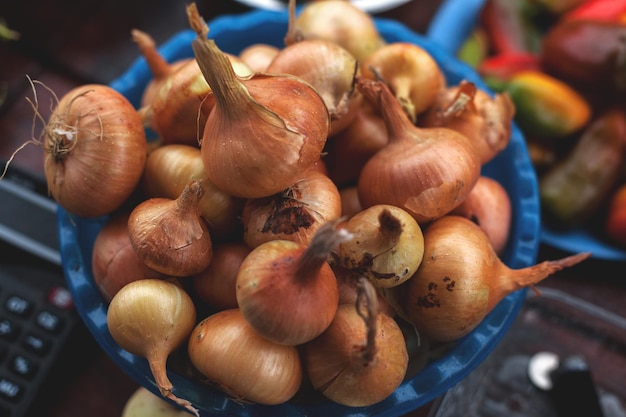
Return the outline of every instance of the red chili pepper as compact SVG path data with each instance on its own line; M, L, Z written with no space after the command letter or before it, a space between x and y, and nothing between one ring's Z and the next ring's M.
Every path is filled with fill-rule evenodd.
M490 44L495 53L502 53L527 51L524 30L521 20L521 14L517 2L508 0L487 0L482 10L480 18L481 23L488 35Z
M626 15L626 0L588 0L579 6L564 14L561 18L566 20L583 19L610 21L619 21L624 19Z
M488 57L481 62L478 68L480 75L484 77L494 78L502 80L507 80L517 73L524 70L540 70L539 58L534 54L527 52L510 52L506 53L502 53Z

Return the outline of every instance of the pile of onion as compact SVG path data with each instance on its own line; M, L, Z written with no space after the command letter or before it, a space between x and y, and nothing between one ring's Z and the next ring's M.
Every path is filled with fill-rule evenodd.
M481 167L508 145L513 110L506 96L492 98L471 84L447 85L439 66L425 50L405 43L386 43L378 33L372 19L346 0L307 2L297 19L293 15L283 48L255 44L236 57L219 50L194 3L187 7L189 22L197 36L192 43L194 58L165 63L147 33L132 32L155 77L145 89L140 111L108 86L85 85L60 98L41 138L51 194L70 213L85 217L108 216L93 247L93 276L108 305L107 326L115 342L129 353L145 358L161 394L197 415L198 411L168 379L167 371L182 372L200 383L215 387L237 401L273 405L289 401L307 385L328 400L356 408L384 401L410 374L409 358L439 344L453 343L474 330L504 296L523 287L531 287L555 272L578 264L590 255L583 253L514 271L498 258L510 240L511 202L501 183L481 175ZM166 368L167 358L176 351L186 361ZM144 127L152 128L159 137L148 147Z

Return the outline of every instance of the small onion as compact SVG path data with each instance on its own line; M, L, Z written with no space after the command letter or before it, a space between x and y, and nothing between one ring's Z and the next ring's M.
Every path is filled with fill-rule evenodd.
M188 347L189 358L194 367L212 383L217 384L222 391L238 400L268 405L280 404L289 400L295 395L301 385L303 373L300 356L297 347L277 344L262 337L249 325L239 309L226 309L210 315L197 324L189 338Z
M326 331L316 338L302 346L301 350L306 372L313 386L329 399L340 404L355 407L369 406L385 399L396 390L404 379L408 366L408 354L403 333L396 321L386 314L378 311L376 291L368 280L364 278L360 281L361 289L356 305L350 304L341 304L333 321Z
M133 354L145 358L148 362L153 376L161 394L199 417L198 412L189 401L179 398L171 392L174 388L167 375L166 364L168 356L187 341L195 325L196 311L192 300L180 286L170 282L156 279L147 279L132 282L122 288L112 299L107 312L107 326L112 337L120 347Z
M266 242L254 248L241 265L237 279L237 301L243 315L256 331L264 337L277 343L289 345L297 345L310 340L324 331L334 317L338 304L338 290L336 277L327 261L332 250L351 235L341 228L337 228L338 220L327 223L320 227L308 246L303 244L287 240L274 240Z
M307 245L311 242L317 230L327 222L339 218L341 214L341 197L337 188L328 176L316 170L312 169L287 189L273 196L257 199L248 199L244 206L241 217L244 229L243 234L244 241L249 247L253 248L267 241L279 239L289 240Z
M387 205L375 205L361 211L348 220L343 227L352 234L352 238L339 245L337 257L341 265L368 279L377 287L391 287L399 285L411 277L417 270L422 260L424 244L422 231L416 220L406 211L395 206Z
M131 242L139 257L146 265L155 270L171 276L182 277L198 273L208 266L212 257L212 242L210 234L198 208L198 204L204 192L201 180L194 180L187 185L179 197L175 199L161 198L152 198L144 201L134 208L129 217L128 226Z
M85 217L97 217L109 214L121 207L131 195L140 181L146 159L147 145L143 124L139 115L130 102L120 93L106 85L88 84L73 88L59 100L45 127L43 144L45 155L44 166L48 189L58 204L70 213Z
M472 331L503 298L512 292L536 284L559 270L578 264L589 257L591 253L580 253L557 260L545 261L532 266L519 269L512 269L502 262L492 248L487 235L478 225L461 216L447 215L433 222L424 231L424 258L416 274L402 285L393 289L399 291L399 297L403 298L404 314L417 329L420 334L435 342L451 342L459 339Z

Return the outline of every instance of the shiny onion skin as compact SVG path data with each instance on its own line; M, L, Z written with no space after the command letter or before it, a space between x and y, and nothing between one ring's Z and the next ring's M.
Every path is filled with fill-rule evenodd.
M359 199L364 208L378 204L388 204L397 206L411 213L421 226L448 213L463 202L479 178L481 166L478 154L465 135L448 128L421 128L414 125L409 119L385 83L362 78L357 78L357 85L364 95L381 113L386 124L389 139L388 144L375 153L367 162L361 171L357 184Z
M190 402L174 395L172 391L174 387L167 375L166 365L169 355L187 341L195 325L196 319L196 310L191 298L178 284L158 279L147 279L132 282L121 289L112 299L107 311L107 326L112 337L119 346L128 352L146 359L161 395L173 401L198 417L199 413Z
M311 242L316 232L324 223L339 218L341 214L341 197L339 191L332 181L324 174L316 170L310 170L286 190L273 196L264 198L247 200L242 211L241 218L243 225L243 240L251 249L267 241L279 239L289 240L307 245Z
M310 84L295 76L258 73L246 78L237 76L228 60L212 39L207 39L209 29L198 14L197 8L192 3L187 9L191 26L199 36L191 43L197 60L216 100L216 104L208 116L201 144L201 152L207 177L220 189L231 195L246 198L266 197L282 191L294 183L304 173L319 161L330 130L330 116L322 98Z
M512 292L527 287L531 287L559 270L576 265L589 257L591 253L581 253L556 260L544 261L535 265L520 269L512 269L502 262L493 249L485 232L473 222L461 216L447 215L433 222L424 230L424 258L415 275L404 284L391 290L397 290L404 309L404 314L422 335L434 342L453 342L470 333L502 299Z
M306 245L288 240L274 240L266 242L254 248L241 264L238 274L236 294L239 307L246 319L258 333L264 337L277 343L288 345L297 345L307 342L322 333L331 322L337 309L339 297L337 280L328 262L332 250L341 242L348 238L350 234L338 227L339 219L327 223L320 227L310 244Z
M131 104L122 94L105 85L89 84L73 88L61 98L52 113L44 129L45 136L43 142L45 155L44 166L48 189L59 205L72 214L92 218L109 214L121 207L129 198L139 183L146 160L147 142L141 118Z
M244 318L238 308L220 311L209 316L198 323L189 337L188 346L188 355L193 366L213 384L215 384L228 395L240 401L269 405L280 404L289 400L296 394L301 385L303 374L300 356L297 347L277 344L262 337L252 328Z

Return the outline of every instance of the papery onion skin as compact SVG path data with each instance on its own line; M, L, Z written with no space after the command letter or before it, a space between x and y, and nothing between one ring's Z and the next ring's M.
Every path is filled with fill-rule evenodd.
M244 241L251 249L267 241L279 239L289 240L307 245L321 225L329 221L339 218L341 214L341 197L337 188L331 180L324 174L316 170L310 170L304 176L283 192L270 197L258 199L248 199L242 211L241 218L244 228L243 237Z
M131 195L139 183L146 160L147 144L144 128L140 116L127 99L117 91L105 85L87 84L72 89L61 98L52 113L45 128L44 149L45 153L44 166L48 189L58 204L70 213L84 217L97 217L109 214L121 207Z
M302 354L306 372L314 387L331 400L344 405L356 407L368 406L383 400L393 393L404 380L408 364L408 354L401 329L391 317L381 312L376 317L378 330L376 334L377 351L371 362L364 363L361 357L367 337L363 319L358 315L354 305L342 304L329 328L320 336L302 346Z
M211 382L217 384L224 392L240 401L271 405L281 404L291 399L299 389L302 381L303 372L299 353L296 346L287 346L274 343L260 336L245 320L239 309L228 309L210 315L197 324L189 338L188 352L192 365Z
M305 172L318 162L327 139L330 126L330 116L322 98L310 84L295 76L257 73L248 78L237 77L231 65L212 39L207 39L208 28L199 15L194 3L187 8L190 24L198 35L192 44L198 62L216 100L216 104L207 119L201 145L202 156L207 176L218 188L231 195L246 198L265 197L279 192L290 186Z
M157 198L151 198L142 202L134 208L129 217L128 225L131 242L141 260L152 269L171 276L182 277L198 273L206 268L210 263L212 256L213 245L210 233L198 209L198 203L203 194L202 180L194 180L189 183L177 199Z

